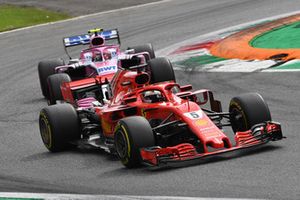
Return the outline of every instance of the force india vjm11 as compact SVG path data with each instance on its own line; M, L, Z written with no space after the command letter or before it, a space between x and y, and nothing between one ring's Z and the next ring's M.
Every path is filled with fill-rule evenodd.
M105 30L99 28L88 31L88 34L77 35L63 38L64 49L70 60L66 65L62 59L48 60L39 62L38 67L38 71L41 89L44 97L48 100L49 105L55 104L56 100L61 99L62 95L60 91L60 84L65 81L78 80L91 77L106 75L109 81L117 70L117 64L119 56L124 56L133 52L138 53L148 51L150 58L148 60L155 57L154 51L152 45L150 44L129 47L130 51L126 51L122 52L120 49L120 37L117 29ZM89 47L81 51L79 59L72 59L68 50L68 49L79 45L89 45Z
M155 58L145 63L141 63L138 56L133 56L129 59L119 60L119 69L110 82L105 81L102 76L76 81L63 83L61 87L64 103L49 106L41 110L39 121L40 131L43 142L48 149L53 152L65 150L73 146L92 146L103 149L110 153L117 154L123 164L129 168L135 167L143 164L154 167L172 166L186 162L198 160L205 157L264 144L270 141L275 141L283 138L280 124L272 121L270 111L262 96L256 93L249 93L238 96L231 99L228 112L223 112L220 101L215 100L212 92L205 89L193 91L191 85L180 86L176 83L173 69L171 64L166 58ZM235 135L233 143L229 138L223 127L231 126Z

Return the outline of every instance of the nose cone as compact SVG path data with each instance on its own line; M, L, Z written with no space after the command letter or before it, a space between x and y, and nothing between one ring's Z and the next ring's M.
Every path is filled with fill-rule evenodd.
M214 138L208 143L211 147L216 148L224 148L224 143L222 139L220 138Z

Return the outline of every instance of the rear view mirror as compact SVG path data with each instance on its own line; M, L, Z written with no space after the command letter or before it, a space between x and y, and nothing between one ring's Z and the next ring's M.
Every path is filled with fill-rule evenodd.
M210 93L206 90L198 90L192 93L192 94L195 98L195 102L199 105L203 105L207 103L208 101L208 93Z
M121 67L125 69L129 69L130 67L137 66L141 64L141 58L137 57L138 56L134 56L130 59L121 59L120 62Z
M193 95L194 100L197 104L202 106L203 105L207 104L209 106L210 106L210 109L215 112L222 112L222 106L220 101L214 99L213 93L211 91L207 90L198 90L191 94L192 97ZM208 104L206 103L210 103Z
M180 86L180 91L183 92L192 90L192 85L189 84L189 85Z

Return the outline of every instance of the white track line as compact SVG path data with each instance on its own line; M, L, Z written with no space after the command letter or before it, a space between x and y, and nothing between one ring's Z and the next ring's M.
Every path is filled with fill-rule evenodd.
M0 193L0 199L3 198L41 198L45 200L77 200L81 199L88 200L255 200L253 199L231 198L210 198L190 197L167 196L142 196L120 195L121 196L113 195L85 195L63 194L57 194L35 193Z
M33 28L40 27L48 25L57 24L73 21L74 21L90 17L98 16L111 13L128 10L140 8L149 6L154 5L160 4L172 1L174 0L160 0L162 1L148 3L139 5L131 6L117 9L105 11L90 14L76 17L64 20L53 22L46 23L22 28L20 28L4 32L0 32L0 35L9 34L9 33L21 31Z

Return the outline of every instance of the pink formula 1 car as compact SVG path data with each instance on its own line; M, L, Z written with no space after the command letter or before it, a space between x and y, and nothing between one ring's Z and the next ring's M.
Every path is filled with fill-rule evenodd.
M152 45L148 44L132 47L123 52L120 49L120 37L117 29L108 30L98 29L93 29L88 32L88 34L79 35L63 38L64 47L67 54L70 59L67 65L62 59L42 61L38 63L38 71L41 89L44 97L48 100L48 104L52 105L58 100L62 98L62 95L60 89L61 82L68 82L81 79L99 76L103 76L110 81L113 75L117 72L118 66L118 61L120 57L125 57L128 55L135 53L148 52L147 60L154 58L155 54ZM89 45L88 48L81 51L79 59L72 59L68 51L69 47L79 46L77 45Z

